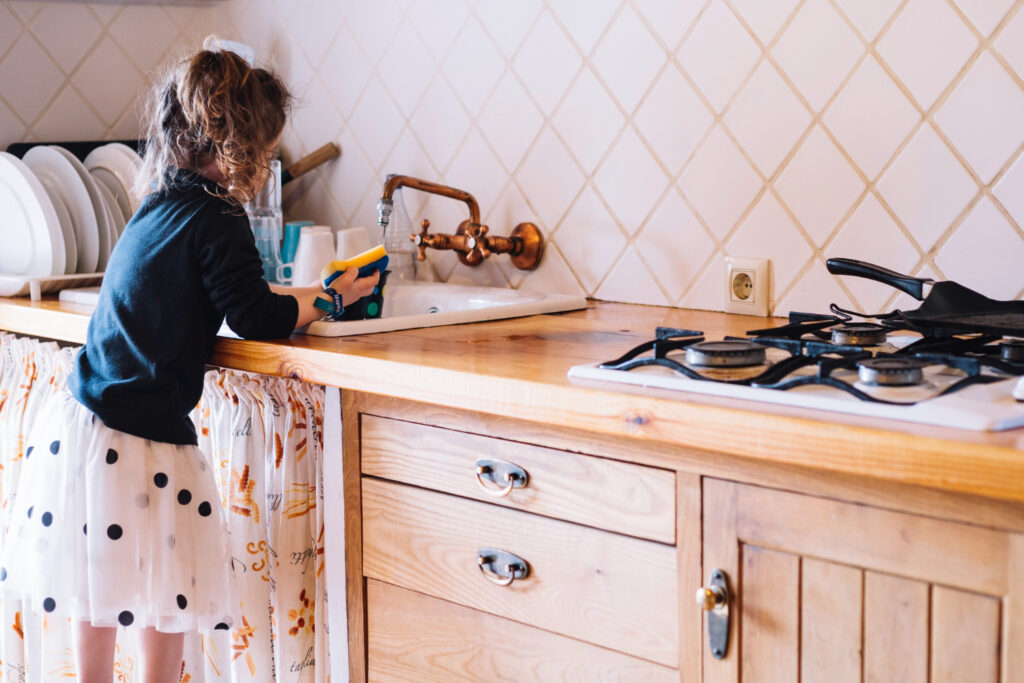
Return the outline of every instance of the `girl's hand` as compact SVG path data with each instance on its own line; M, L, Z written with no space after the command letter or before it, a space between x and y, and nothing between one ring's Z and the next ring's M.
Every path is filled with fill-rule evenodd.
M304 327L310 323L323 317L324 311L317 307L314 302L319 298L330 301L330 297L324 293L319 285L314 287L294 287L272 284L269 289L278 294L292 296L299 303L299 313L296 323L296 329ZM342 305L346 307L353 304L361 298L370 295L379 281L379 276L378 272L364 278L358 278L358 268L353 268L348 270L331 283L331 287L342 297Z
M379 281L379 272L375 272L367 277L358 278L358 268L353 267L346 271L329 285L342 297L344 307L348 307L360 299L372 294Z

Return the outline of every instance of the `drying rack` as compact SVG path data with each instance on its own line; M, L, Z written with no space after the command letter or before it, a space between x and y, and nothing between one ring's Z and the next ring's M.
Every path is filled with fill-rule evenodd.
M12 275L0 274L0 296L9 297L15 297L28 295L33 302L41 299L43 294L50 294L72 287L86 287L100 284L103 278L103 272L66 275L30 277L22 275Z

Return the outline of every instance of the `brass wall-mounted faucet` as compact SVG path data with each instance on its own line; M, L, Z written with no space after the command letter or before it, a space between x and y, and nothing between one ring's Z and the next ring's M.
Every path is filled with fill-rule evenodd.
M493 253L499 254L508 253L513 264L519 269L532 270L538 266L543 255L543 239L539 229L535 224L528 222L521 223L515 227L509 237L492 236L488 234L489 227L480 223L480 209L475 199L470 193L451 187L404 175L393 175L388 178L377 206L380 226L388 226L393 205L392 197L395 190L403 186L465 202L469 208L470 218L459 225L454 234L429 234L430 220L424 219L421 224L421 234L410 234L410 239L419 249L418 260L424 261L427 248L455 250L460 261L465 265L476 266Z

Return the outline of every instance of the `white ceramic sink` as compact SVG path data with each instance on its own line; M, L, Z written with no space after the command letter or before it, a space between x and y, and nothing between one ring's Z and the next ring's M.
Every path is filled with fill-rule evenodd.
M426 282L409 285L394 284L386 286L382 316L376 319L332 322L317 321L299 331L308 335L334 337L494 320L581 309L587 306L585 297L548 293L539 293L503 288L482 287ZM96 306L100 287L75 289L60 292L61 300ZM223 336L236 336L225 324L219 333Z
M382 316L376 319L332 322L316 321L303 330L307 334L318 336L343 336L502 319L586 308L587 303L585 297L559 294L530 292L503 288L481 287L439 283L417 283L409 285L390 284L385 288Z

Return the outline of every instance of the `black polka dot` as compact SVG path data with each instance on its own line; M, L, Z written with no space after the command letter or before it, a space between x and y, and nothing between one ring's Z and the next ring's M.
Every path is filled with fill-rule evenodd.
M49 597L43 600L43 607L46 612L51 613L55 610L56 606L55 600Z
M177 499L179 504L186 505L191 501L192 495L189 490L183 489L178 492Z
M164 488L168 482L168 478L166 474L162 472L158 472L154 477L154 484L159 488Z
M48 527L51 525L53 520L51 512L46 512L42 515L41 519L43 526Z
M7 572L6 568L0 568L0 581L5 581L7 577Z
M201 516L206 517L211 514L212 510L210 503L205 501L198 506L198 511Z
M108 526L107 533L108 537L112 540L118 540L123 535L123 530L121 526L116 524L111 524L113 525Z
M54 440L50 445L49 449L51 453L55 455L59 452L60 444L59 440Z
M117 462L118 458L118 453L113 449L108 449L106 456L106 464L113 464Z
M226 630L229 628L227 624L223 622L219 622L221 623L216 624L215 629L218 630Z
M134 620L134 615L130 611L126 610L121 612L118 616L118 620L121 625L126 627L131 625Z
M187 601L186 596L182 595L183 594L178 594L176 598L178 607L183 610L187 608Z
M34 506L30 506L27 512L27 515L30 520L33 514Z
M84 524L83 527L83 534L86 535L87 535L87 524Z
M31 456L33 449L34 451L34 446L29 446L25 454L25 458L27 459Z

